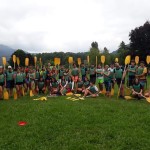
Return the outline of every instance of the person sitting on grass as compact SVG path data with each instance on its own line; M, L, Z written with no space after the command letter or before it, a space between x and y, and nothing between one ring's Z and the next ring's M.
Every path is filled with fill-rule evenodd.
M142 88L143 88L141 84L142 83L140 83L138 78L135 78L134 83L133 81L132 91L132 95L134 98L141 99L142 95L141 97L143 91Z
M89 77L85 77L85 80L83 84L83 88L82 93L84 93L86 88L88 88L90 86L90 82L88 78Z
M52 80L50 84L50 95L54 95L55 97L55 95L59 94L59 82L54 78L52 78Z
M60 91L61 95L64 95L63 92L68 83L68 81L66 81L65 76L62 76L61 80L60 81Z
M76 93L81 94L83 90L83 86L84 82L82 81L80 77L79 77L77 82Z
M40 94L41 93L45 93L46 91L46 86L44 80L42 76L41 75L38 83L36 87L36 92Z
M90 82L90 86L86 89L85 90L83 98L84 97L88 97L86 96L95 97L99 96L98 93L99 95L99 91L96 85L92 82Z

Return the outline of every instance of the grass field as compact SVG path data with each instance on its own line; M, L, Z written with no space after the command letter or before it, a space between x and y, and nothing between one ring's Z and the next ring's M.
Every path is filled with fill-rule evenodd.
M13 99L8 101L0 101L0 150L31 150L29 149L38 150L44 150L59 149L64 150L68 149L83 150L87 149L110 150L110 149L117 150L126 150L130 149L134 150L145 149L150 149L150 139L149 135L150 131L150 104L145 101L136 101L116 100L115 98L109 99L105 98L103 95L98 98L94 99L88 98L84 101L75 101L75 102L68 100L64 97L49 98L48 101L34 101L29 97L25 97L19 100L15 101ZM18 121L26 121L29 123L25 126L18 126Z

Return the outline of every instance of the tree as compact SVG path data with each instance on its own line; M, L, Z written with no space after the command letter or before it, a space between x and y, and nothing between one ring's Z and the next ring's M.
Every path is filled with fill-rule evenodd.
M98 58L98 64L99 62L100 58L99 60L100 56L100 52L98 47L98 43L96 42L92 42L91 44L90 53L89 51L90 60L90 64L96 64L96 55Z
M24 66L25 64L25 60L26 54L23 50L19 49L17 50L12 54L10 59L9 62L11 66L15 66L14 65L12 58L13 55L16 55L16 57L19 57L20 61L20 66Z
M137 55L140 56L141 60L145 60L146 55L148 55L149 54L150 56L150 22L148 21L146 22L145 22L143 26L137 27L129 33L130 45L131 49L130 50L131 55L133 56Z
M129 48L125 43L123 40L120 44L118 49L117 52L118 53L117 56L119 59L119 63L123 65L124 65L124 62L125 58L129 53Z

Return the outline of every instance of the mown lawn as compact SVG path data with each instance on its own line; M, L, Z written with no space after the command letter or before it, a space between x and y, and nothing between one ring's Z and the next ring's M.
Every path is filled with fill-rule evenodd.
M115 150L119 149L126 150L131 149L135 150L144 149L150 149L150 104L143 100L137 101L116 100L116 98L109 99L102 96L96 99L88 98L83 101L75 101L75 102L68 100L64 97L48 98L48 101L33 101L32 98L26 96L26 97L16 101L12 100L6 101L0 101L0 150L31 150L29 149L38 150L45 150L58 149L64 150L69 149L82 150L89 149L108 150L112 149ZM26 121L29 123L25 126L18 126L18 121Z

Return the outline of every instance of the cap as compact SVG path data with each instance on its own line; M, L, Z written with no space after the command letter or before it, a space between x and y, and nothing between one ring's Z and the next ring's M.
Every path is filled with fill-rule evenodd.
M8 65L8 69L11 69L13 67L9 66Z

